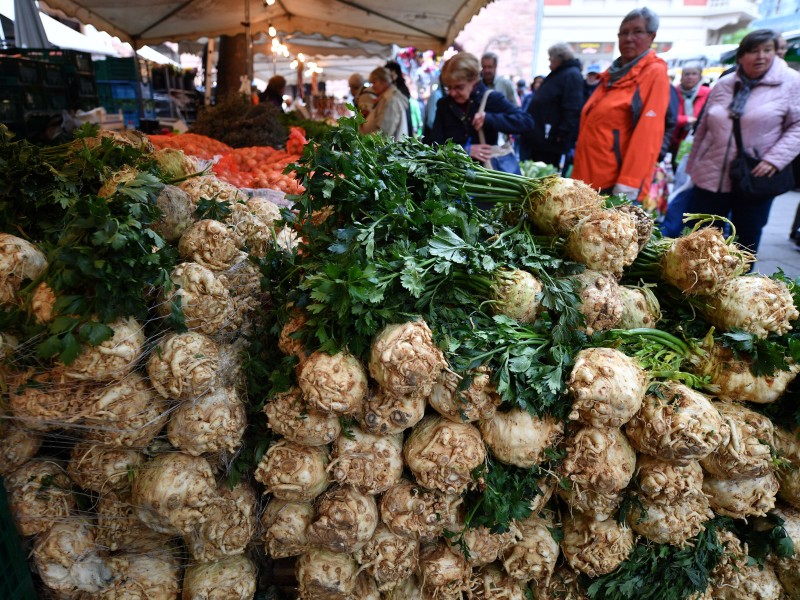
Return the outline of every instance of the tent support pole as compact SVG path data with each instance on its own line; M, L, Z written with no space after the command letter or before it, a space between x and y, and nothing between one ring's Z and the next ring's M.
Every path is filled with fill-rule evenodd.
M213 59L215 44L215 37L208 37L208 45L205 69L205 97L204 102L205 106L211 106L212 86L212 79Z
M253 44L250 19L250 0L244 0L245 16L245 20L244 24L245 28L246 52L247 67L246 71L249 82L252 84L253 78Z

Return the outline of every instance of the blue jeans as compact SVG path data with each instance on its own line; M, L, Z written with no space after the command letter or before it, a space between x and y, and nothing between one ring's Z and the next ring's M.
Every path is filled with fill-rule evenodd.
M730 192L715 192L695 187L689 201L686 212L717 215L729 218L736 230L739 243L755 253L759 246L762 230L768 219L772 203L775 198L746 198Z
M664 236L674 238L679 237L684 225L682 220L692 196L695 189L693 186L680 192L669 202L665 216L659 225L659 228Z

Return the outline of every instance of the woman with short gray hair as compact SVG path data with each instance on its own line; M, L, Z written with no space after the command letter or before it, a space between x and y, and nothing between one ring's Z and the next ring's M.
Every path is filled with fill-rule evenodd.
M569 44L561 42L553 45L548 49L548 53L549 57L559 59L562 63L574 59L575 57L573 50Z

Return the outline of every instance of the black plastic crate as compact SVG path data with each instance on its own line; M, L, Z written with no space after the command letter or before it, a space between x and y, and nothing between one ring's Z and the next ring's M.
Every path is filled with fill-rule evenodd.
M16 87L21 85L34 84L40 83L43 75L42 70L43 65L38 61L20 57L0 56L0 84L4 87Z
M20 95L22 106L25 111L44 111L49 110L48 93L42 86L34 86L30 85L20 89Z
M66 84L65 75L60 65L49 63L41 63L42 79L44 84L48 86L62 87Z
M7 91L0 91L0 122L6 123L15 122L21 122L23 118L23 111L22 109L21 94Z
M109 57L104 60L94 61L94 68L97 81L107 80L137 81L137 65L135 57L123 58L119 58Z
M8 506L5 489L0 477L0 563L4 572L0 579L0 597L4 600L33 600L37 598L30 571L21 542Z
M93 67L90 53L72 50L58 49L39 49L17 48L9 48L5 49L0 49L0 54L8 56L18 56L49 63L61 65L65 73L74 73L93 74Z

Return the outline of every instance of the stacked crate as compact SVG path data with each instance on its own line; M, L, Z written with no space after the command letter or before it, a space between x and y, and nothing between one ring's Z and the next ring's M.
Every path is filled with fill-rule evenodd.
M137 72L136 58L129 58L108 58L104 60L95 62L95 74L100 104L110 113L116 113L122 111L126 127L133 128L138 128L140 124L140 107L142 103L142 93Z

